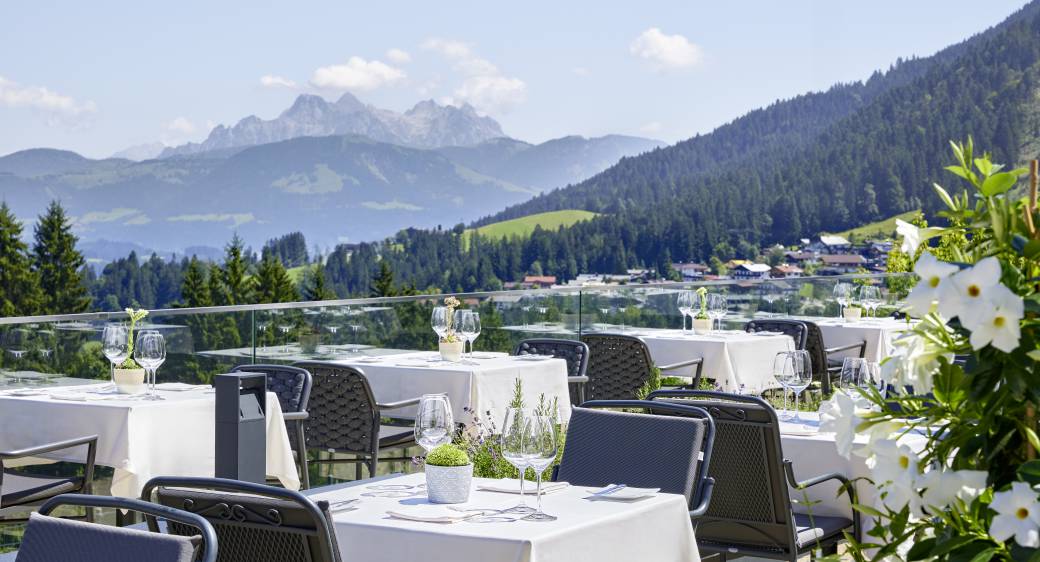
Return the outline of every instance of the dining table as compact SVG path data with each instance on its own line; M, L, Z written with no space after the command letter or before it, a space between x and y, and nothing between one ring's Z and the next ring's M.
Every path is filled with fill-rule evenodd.
M474 478L467 503L448 505L431 504L426 497L424 473L417 473L347 483L303 492L315 501L329 501L334 532L343 559L371 562L414 560L429 562L574 562L585 559L600 562L627 562L639 560L659 562L699 562L700 558L686 500L681 494L654 493L637 499L625 500L593 495L596 490L580 486L561 486L542 496L543 511L557 518L553 521L529 521L507 511L520 501L516 494L482 489L487 487L510 488L493 479ZM431 522L434 516L443 516L446 522ZM535 500L528 496L527 503L533 506Z
M193 385L182 383L157 384L157 393L161 400L150 400L140 395L117 394L112 383L97 382L93 384L37 387L0 388L0 450L15 450L97 434L96 464L114 468L110 494L117 497L138 498L146 481L156 476L184 476L213 477L215 462L215 393L210 385ZM278 479L285 488L299 489L300 482L279 401L273 393L268 391L266 405L266 474ZM54 452L38 459L26 459L28 463L63 461L83 463L85 446Z
M913 327L913 321L902 320L889 317L869 318L846 320L838 318L803 318L815 323L821 330L825 346L829 348L840 347L865 341L863 356L870 362L881 362L893 352L893 343L898 336ZM859 356L859 347L842 352L840 356Z
M517 381L521 383L524 399L529 407L536 407L542 399L549 405L554 399L558 405L561 423L566 423L570 415L567 363L563 358L536 355L514 356L499 352L474 352L473 357L457 361L444 361L437 352L419 352L388 355L369 355L355 354L334 359L329 362L358 369L366 376L377 402L384 403L401 401L419 397L424 394L446 393L452 406L454 421L469 426L475 425L475 417L500 424L513 400ZM394 417L413 418L417 409L413 406L394 410Z

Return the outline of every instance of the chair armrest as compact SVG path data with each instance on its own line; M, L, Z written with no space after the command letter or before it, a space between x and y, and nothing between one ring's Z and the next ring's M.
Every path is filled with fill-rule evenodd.
M381 404L379 403L376 404L376 408L379 410L384 410L397 409L413 405L419 404L421 398L414 398L395 402Z
M589 376L567 376L567 383L585 383L589 382Z
M794 473L792 460L784 459L783 462L789 485L798 490L804 490L813 486L832 480L840 482L842 486L849 496L850 501L853 506L858 504L857 494L855 487L849 479L843 475L838 473L823 474L801 481L797 480ZM858 541L861 539L860 533L861 527L860 512L853 507L852 512L852 516L854 528L854 535Z
M666 365L658 366L660 371L674 370L680 368L694 365L703 363L703 357L698 357L698 358L682 362Z
M52 452L83 445L88 445L89 450L93 450L96 446L98 435L89 436L33 447L12 451L0 451L0 460L5 459L13 459L34 456L44 453Z
M704 516L708 510L716 479L709 477L705 479L703 484L701 501L694 509L690 510L690 518L698 518Z
M309 419L309 413L305 411L298 412L283 412L283 419L286 421L300 421Z
M861 341L861 342L849 344L832 348L827 348L824 350L827 355L843 351L847 351L853 349L860 348L865 349L866 345L866 341Z

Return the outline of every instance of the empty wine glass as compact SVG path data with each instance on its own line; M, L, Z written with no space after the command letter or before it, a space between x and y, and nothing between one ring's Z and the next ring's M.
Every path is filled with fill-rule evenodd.
M839 387L844 389L848 392L855 388L864 387L869 383L870 377L866 359L858 357L844 357L839 382Z
M284 335L285 339L284 349L284 353L288 354L290 350L289 347L289 335L292 329L292 325L286 324L282 324L278 326L280 332Z
M791 418L792 414L788 407L788 393L790 389L790 380L792 372L790 352L784 351L776 354L774 358L773 367L773 376L782 388L784 406L779 418L785 420Z
M714 293L709 295L708 296L707 301L709 318L710 317L714 319L713 326L717 323L720 329L723 327L722 320L728 312L728 300L726 296L721 294Z
M269 327L269 323L265 322L259 322L255 325L258 332L258 338L261 342L261 351L266 353L267 349L267 341L266 334Z
M440 445L450 443L452 439L453 427L453 415L450 404L450 400L446 394L426 394L421 397L415 420L414 431L416 443L423 447L427 454L433 449Z
M524 474L529 465L529 460L526 455L527 442L530 438L530 413L527 409L511 407L507 409L500 439L502 457L519 471L520 500L518 505L506 511L514 513L534 513L533 509L526 504L525 491L525 481Z
M479 337L482 327L479 312L473 311L467 315L467 318L465 334L469 343L470 351L470 358L473 358L475 340Z
M524 448L524 455L528 464L535 472L537 485L536 490L536 511L523 519L529 521L555 521L557 517L546 513L542 510L541 495L542 474L555 460L558 448L557 433L553 417L541 415L534 415L529 418L529 438Z
M876 311L882 302L879 287L872 285L864 285L859 288L859 301L865 309L869 311L871 316L876 317Z
M431 316L431 325L438 337L438 341L443 340L447 334L451 326L451 322L448 313L448 308L445 306L434 306Z
M145 368L150 380L148 400L159 400L163 398L156 393L156 372L165 360L166 356L165 341L162 335L158 331L146 330L139 333L135 343L133 355L136 362Z
M840 318L845 319L845 308L849 305L852 294L852 286L847 283L839 282L834 287L832 293L839 306Z
M694 302L694 296L693 292L684 290L677 293L677 307L682 316L682 332L686 333L686 324L687 316L691 315Z
M106 324L103 330L102 336L103 352L106 357L111 363L111 373L113 385L115 382L115 368L126 360L129 354L128 345L128 329L126 325L122 324Z
M795 414L792 421L801 422L802 420L799 407L800 395L812 382L812 375L811 360L807 350L797 350L789 352L791 356L791 375L789 379L788 378L790 387L795 394Z

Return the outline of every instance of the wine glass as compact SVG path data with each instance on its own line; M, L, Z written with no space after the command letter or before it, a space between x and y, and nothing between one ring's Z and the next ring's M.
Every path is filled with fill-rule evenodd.
M840 318L845 319L845 309L848 305L850 301L852 289L851 284L839 282L834 287L832 293L839 306Z
M791 366L791 357L789 351L784 351L776 354L774 358L773 367L773 375L776 380L782 387L784 406L780 416L780 420L786 420L792 417L792 414L788 407L788 393L790 389L790 380L792 371Z
M470 359L473 359L475 341L479 336L481 332L481 323L479 313L480 312L472 311L466 316L466 325L465 334L469 343L470 351Z
M129 354L128 345L128 329L126 325L122 324L108 324L104 326L102 335L103 353L110 362L112 369L111 373L113 384L115 383L115 368L126 360Z
M431 316L431 325L438 337L438 341L443 340L449 331L451 323L449 319L448 310L447 306L434 306Z
M812 382L812 375L811 360L807 350L796 350L790 352L791 360L791 374L788 380L790 387L795 394L795 414L792 420L798 422L803 421L800 415L799 405L800 395Z
M855 388L867 386L870 377L866 359L858 357L844 357L839 382L839 387L849 391Z
M863 305L871 314L871 316L876 317L876 312L881 303L880 289L876 286L872 285L864 285L859 288L859 300Z
M686 333L686 317L692 314L693 302L693 292L684 290L677 293L677 306L682 316L682 332Z
M536 491L537 508L535 512L522 519L529 521L555 521L557 517L546 513L542 510L541 495L542 474L554 461L558 452L557 429L554 423L554 417L542 415L535 415L528 418L529 426L529 438L524 448L524 455L528 464L535 472L537 484Z
M880 363L871 361L867 363L867 373L869 382L878 392L884 396L885 392L886 386L881 377L881 372Z
M463 364L473 364L467 357L466 348L470 343L474 326L473 321L471 317L473 313L467 310L456 310L454 318L454 326L456 332L463 342Z
M530 432L530 413L527 409L511 407L507 409L500 439L502 457L519 471L520 501L518 505L506 511L514 513L534 513L533 509L526 504L524 491L525 487L524 473L529 465L529 460L526 454Z
M722 326L722 320L726 315L728 311L728 301L726 296L721 294L714 293L709 295L707 300L709 316L714 319L714 323L718 323L720 330Z
M284 353L288 354L290 352L289 345L289 335L292 329L292 325L288 324L280 324L278 327L280 332L284 335L285 339L284 349Z
M259 333L258 338L261 342L261 352L266 353L267 349L267 343L266 334L269 327L269 322L259 322L256 324L256 328Z
M136 362L146 369L146 373L150 375L150 382L148 400L159 400L163 398L156 393L156 371L166 359L165 339L158 331L150 330L144 330L139 333L135 343L133 355Z
M445 394L425 394L420 399L415 420L414 431L416 443L423 447L427 454L435 447L452 442L453 418L449 397Z

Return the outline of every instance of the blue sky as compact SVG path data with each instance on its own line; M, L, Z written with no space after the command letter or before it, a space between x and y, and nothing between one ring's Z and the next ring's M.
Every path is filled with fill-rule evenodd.
M250 113L271 119L303 91L335 98L346 88L373 105L402 111L421 99L471 103L500 121L508 135L535 142L566 135L636 134L674 141L708 131L752 109L837 82L859 80L903 57L927 55L999 22L1023 4L1023 0L989 0L984 6L964 0L876 0L869 2L818 0L708 2L695 0L620 2L562 1L492 2L289 2L181 0L177 2L11 0L0 6L0 155L39 145L73 150L98 158L135 144L160 141L170 144L202 139L215 123L233 123Z

